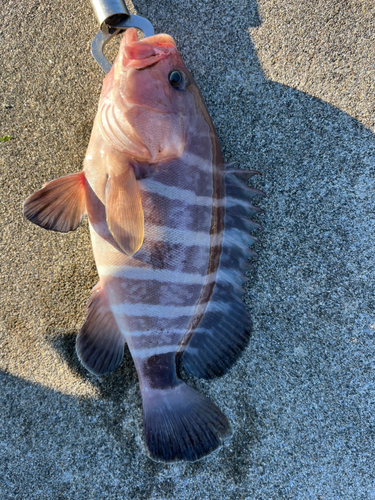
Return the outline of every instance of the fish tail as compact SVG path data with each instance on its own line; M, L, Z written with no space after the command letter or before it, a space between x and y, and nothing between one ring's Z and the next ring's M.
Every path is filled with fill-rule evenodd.
M202 458L220 446L222 439L230 435L230 425L228 420L218 407L207 398L181 381L177 386L166 389L147 389L142 391L144 418L144 424L145 440L151 456L154 460L168 462L181 460L193 462Z

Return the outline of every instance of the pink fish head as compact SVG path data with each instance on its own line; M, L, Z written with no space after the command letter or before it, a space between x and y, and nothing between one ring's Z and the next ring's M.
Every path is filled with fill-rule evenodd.
M203 104L201 95L191 75L185 66L173 40L169 35L161 34L138 41L136 29L132 28L127 30L123 38L118 55L110 72L104 82L100 107L102 135L110 141L115 148L132 155L139 162L156 163L181 156L185 148L187 133L197 112L197 99Z

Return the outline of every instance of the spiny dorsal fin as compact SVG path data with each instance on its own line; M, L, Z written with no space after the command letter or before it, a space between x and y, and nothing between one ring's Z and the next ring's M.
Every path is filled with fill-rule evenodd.
M83 172L80 172L56 179L48 183L25 200L23 207L25 217L33 223L46 229L61 232L66 232L75 230L81 222L86 210L85 189L85 177Z
M113 371L122 361L124 350L125 340L121 332L118 327L114 317L110 310L104 290L98 284L93 290L91 297L87 305L88 310L85 322L77 336L76 345L76 350L79 358L84 367L96 375L104 375Z
M109 175L105 192L105 197L106 217L109 230L117 243L126 254L130 256L137 252L142 245L144 236L144 217L141 199L133 167L129 166L120 175Z
M219 267L210 301L181 358L185 369L192 375L204 378L209 378L225 374L246 347L250 337L252 324L245 305L241 298L245 293L241 285L248 280L245 275L248 266L247 257L257 255L247 248L258 240L249 233L255 229L261 229L260 225L250 219L253 214L260 210L248 202L256 195L264 196L263 192L247 186L246 181L248 176L253 175L257 172L233 170L228 172L224 179L227 199L225 211L225 227Z

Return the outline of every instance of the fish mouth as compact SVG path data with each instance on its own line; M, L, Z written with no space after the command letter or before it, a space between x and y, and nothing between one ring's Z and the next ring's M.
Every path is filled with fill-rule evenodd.
M178 52L173 38L169 35L165 34L158 34L138 41L137 36L137 32L135 28L130 28L126 31L121 44L120 51L123 55L123 62L124 66L131 67L135 69L143 69L150 66L167 57L171 54Z

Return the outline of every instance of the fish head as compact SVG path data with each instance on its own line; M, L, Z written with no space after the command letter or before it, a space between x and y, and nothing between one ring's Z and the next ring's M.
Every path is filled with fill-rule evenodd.
M156 163L180 157L184 150L188 133L197 112L197 99L203 101L194 80L184 64L173 40L169 35L160 34L137 41L137 31L131 27L124 34L118 55L110 72L105 79L102 92L102 108L101 129L114 146L131 155L140 162Z

